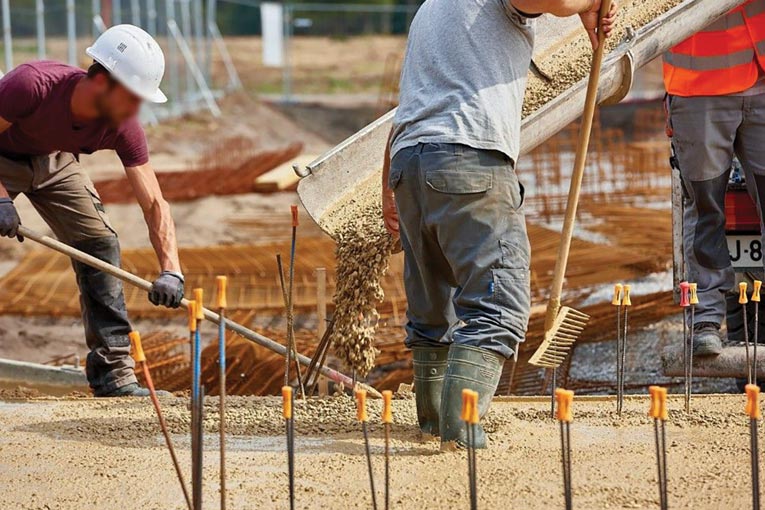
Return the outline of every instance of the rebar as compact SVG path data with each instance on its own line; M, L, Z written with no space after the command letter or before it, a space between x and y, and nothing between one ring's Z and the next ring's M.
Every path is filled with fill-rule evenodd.
M750 419L750 440L751 462L752 492L753 510L760 510L759 468L759 457L758 434L758 419Z
M687 357L685 371L685 409L686 413L690 413L690 405L692 394L693 366L693 347L694 337L695 315L696 304L692 304L690 307L690 316L689 333L686 347L690 355Z
M281 254L277 254L276 257L282 294L287 317L287 330L285 366L285 386L290 384L290 380L291 362L294 361L297 379L302 398L305 398L305 389L302 375L298 361L298 357L294 335L294 318L292 301L292 297L288 293L288 289L284 279L284 274ZM290 271L294 265L294 260L292 261Z
M219 429L220 473L220 510L226 510L226 505L226 408L226 345L225 322L226 297L227 277L218 275L217 280L217 301L220 319L218 331L219 351Z
M628 306L621 306L624 310L623 331L621 342L622 342L620 368L621 372L619 380L618 399L618 414L621 416L623 408L626 373L626 357L627 345L628 323Z

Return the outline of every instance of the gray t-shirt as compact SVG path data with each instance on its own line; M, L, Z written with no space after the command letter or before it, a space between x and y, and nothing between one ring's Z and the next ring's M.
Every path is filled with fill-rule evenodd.
M400 103L394 119L391 156L401 149L421 143L457 143L479 149L498 150L516 161L518 156L522 105L534 39L533 21L524 17L509 4L509 0L427 0L420 8L411 25L400 83Z

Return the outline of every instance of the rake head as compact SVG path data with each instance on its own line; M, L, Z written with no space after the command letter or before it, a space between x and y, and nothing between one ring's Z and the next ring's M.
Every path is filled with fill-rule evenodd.
M544 340L530 359L529 363L536 366L550 368L558 368L565 359L573 345L585 327L590 316L573 308L561 306L551 326L546 330Z

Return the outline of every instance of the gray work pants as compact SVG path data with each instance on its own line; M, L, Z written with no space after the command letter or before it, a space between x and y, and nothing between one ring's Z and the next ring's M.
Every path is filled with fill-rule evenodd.
M91 181L82 170L76 158L70 153L57 153L50 156L34 157L18 161L0 157L0 180L12 198L24 193L60 241L114 265L120 266L120 250L117 236L110 224L101 201ZM101 395L136 381L128 334L131 329L127 316L122 284L120 280L78 262L73 262L78 284L86 339L90 352L87 357L86 370L90 385L96 395Z
M391 163L389 186L394 190L399 214L402 246L405 254L405 288L408 300L407 347L430 346L451 342L488 349L510 358L518 343L524 341L530 310L530 248L522 209L523 191L509 158L500 152L474 149L463 145L426 143L403 149L396 153Z
M724 200L734 152L744 168L748 189L756 202L762 219L762 205L765 201L765 94L745 97L737 96L669 97L669 119L673 132L672 143L681 175L684 195L683 241L688 280L698 284L699 304L696 311L696 321L721 324L725 317L726 306L724 296L735 285L735 274L731 264L725 236L725 215Z

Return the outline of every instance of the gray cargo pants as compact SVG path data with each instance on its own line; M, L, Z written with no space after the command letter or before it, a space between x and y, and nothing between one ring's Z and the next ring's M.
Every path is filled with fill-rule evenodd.
M523 191L509 158L500 152L474 149L463 145L426 143L400 150L392 159L388 186L394 190L399 214L402 246L405 254L405 286L408 302L407 347L426 346L453 342L492 350L508 358L512 356L518 343L524 341L530 310L530 248L522 209Z
M12 198L24 193L60 241L114 265L120 266L120 250L116 234L110 224L101 201L91 181L82 170L76 158L70 153L58 153L48 156L34 157L23 160L12 160L0 156L0 180ZM128 334L131 329L127 316L122 284L118 279L80 263L73 262L79 288L81 307L86 339L90 352L87 357L86 370L90 385L96 395L102 395L136 381Z
M750 96L668 97L669 121L673 132L672 143L681 175L684 195L684 250L688 280L697 282L699 301L695 321L721 324L725 318L726 306L724 296L735 285L735 274L731 264L725 236L725 217L724 200L734 152L742 163L749 191L757 203L762 219L762 205L765 201L765 94Z

